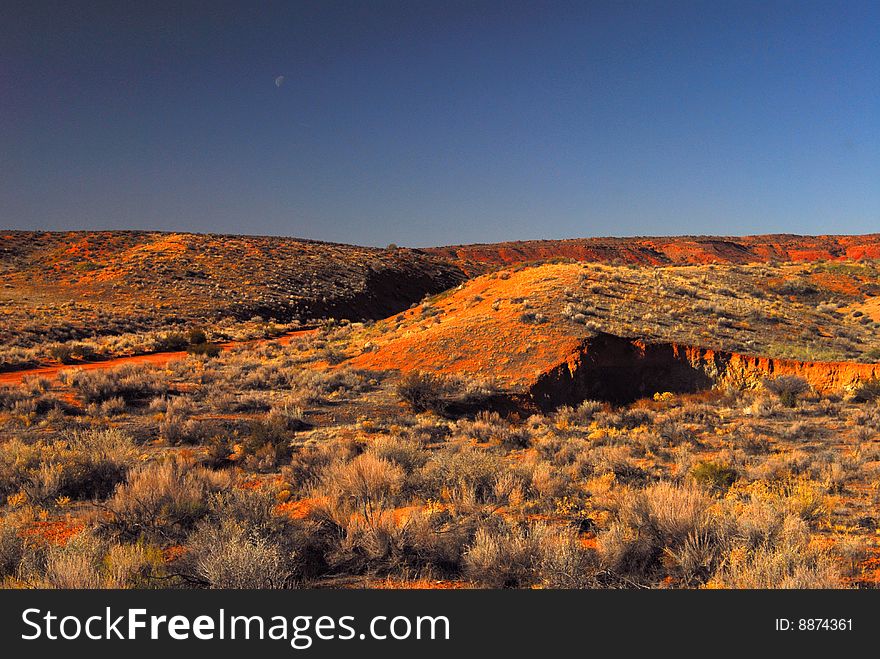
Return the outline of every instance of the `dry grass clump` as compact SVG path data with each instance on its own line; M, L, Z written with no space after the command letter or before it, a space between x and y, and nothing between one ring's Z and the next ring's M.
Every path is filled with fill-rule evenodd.
M79 500L107 497L118 483L122 481L137 457L130 437L118 429L96 430L73 431L56 441L39 441L29 444L17 439L7 441L0 452L0 495L9 496L20 490L27 500L35 503L48 504L60 498Z
M287 462L294 452L293 439L294 433L306 427L301 409L295 406L282 406L274 407L261 418L250 422L245 436L233 446L233 459L243 466L256 471L270 471Z
M412 371L403 376L397 386L397 393L401 400L405 402L417 413L430 411L442 415L454 410L478 406L493 395L495 389L491 383L472 380L465 380L449 376L418 371Z
M189 581L211 588L286 588L297 584L299 568L299 551L297 546L302 534L282 517L273 513L276 502L271 493L264 491L238 491L219 493L212 497L208 514L186 541L184 559L180 568Z
M798 396L810 390L809 383L802 377L791 375L784 375L771 379L767 379L763 380L763 386L771 393L777 396L782 404L788 407L796 407Z
M187 460L170 458L140 466L131 473L127 482L119 486L106 504L110 517L104 525L108 532L121 539L132 540L143 538L153 541L176 541L182 539L208 511L210 494L229 488L232 482L232 475L225 471L215 471L194 465Z
M640 491L625 492L620 500L615 520L606 532L599 536L599 544L604 562L613 574L637 583L657 581L663 573L663 562L665 558L676 575L686 586L704 582L713 572L721 558L720 549L724 544L728 530L718 517L710 514L714 501L703 489L687 483L680 485L660 481Z
M190 537L187 544L193 577L200 580L209 588L282 588L288 586L292 578L287 559L282 553L281 548L270 539L257 533L234 520L226 519L220 521L219 525L206 525L197 529Z
M808 529L803 521L795 517L787 516L771 541L764 542L751 549L745 545L737 546L728 553L708 585L718 588L776 589L823 588L834 588L840 586L840 571L829 553L811 545Z
M595 584L598 565L593 553L581 546L573 532L557 529L540 523L520 526L498 523L479 528L463 557L464 573L470 580L479 585L492 588L520 588L539 584L555 588L569 588L588 587Z
M38 587L70 589L101 588L135 588L150 584L152 577L162 574L162 554L157 548L143 544L126 544L110 543L84 530L64 544L49 546L42 556L34 556L34 561L24 569L20 578Z
M402 467L372 453L364 453L346 463L330 463L322 474L316 493L327 498L343 509L360 514L368 521L372 521L386 507L393 504L404 483L405 473Z
M853 392L852 397L855 402L865 403L875 401L880 399L880 379L876 378L872 378L861 383L858 386Z
M129 403L140 401L168 392L168 382L159 370L149 365L127 364L112 369L87 371L75 369L62 372L62 381L76 390L86 403L99 403L118 397Z
M498 455L464 445L451 445L434 452L422 471L422 492L425 497L438 498L445 493L456 500L479 503L491 503L495 501L495 486L496 478L504 469L505 463Z

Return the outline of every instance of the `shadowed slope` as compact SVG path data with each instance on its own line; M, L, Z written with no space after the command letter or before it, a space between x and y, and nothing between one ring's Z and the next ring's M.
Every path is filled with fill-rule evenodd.
M424 296L452 287L466 278L460 269L444 260L416 250L369 248L284 238L144 232L101 232L58 233L10 232L0 234L0 274L4 282L0 297L4 320L0 341L29 345L31 341L60 340L149 329L180 322L205 322L225 317L247 319L257 315L282 321L333 317L353 319L381 318L407 307Z

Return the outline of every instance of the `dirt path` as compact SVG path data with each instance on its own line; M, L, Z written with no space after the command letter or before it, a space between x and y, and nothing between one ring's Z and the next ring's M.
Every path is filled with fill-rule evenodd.
M161 352L125 357L114 358L101 361L76 364L65 364L37 367L0 373L0 385L14 385L20 383L23 378L30 376L39 376L52 380L56 380L60 371L75 368L85 370L94 370L107 369L126 364L151 364L160 366L172 361L185 358L188 354L185 350L173 352ZM291 332L272 339L259 339L247 341L232 341L220 344L224 350L239 346L250 345L257 345L273 341L286 345L296 338L314 333L317 329L305 329Z

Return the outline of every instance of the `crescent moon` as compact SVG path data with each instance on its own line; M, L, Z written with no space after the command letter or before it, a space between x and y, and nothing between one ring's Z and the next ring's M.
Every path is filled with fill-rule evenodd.
M280 75L274 79L275 86L280 88L283 83L284 83L285 77L286 76Z

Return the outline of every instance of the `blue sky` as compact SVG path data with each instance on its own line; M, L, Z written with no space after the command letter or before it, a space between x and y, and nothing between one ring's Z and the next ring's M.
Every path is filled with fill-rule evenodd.
M861 233L880 230L880 2L844 2L343 2L222 3L4 3L0 13L0 228L37 229L133 228L283 235L362 244L426 245L579 236L768 233Z

